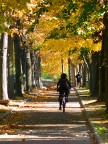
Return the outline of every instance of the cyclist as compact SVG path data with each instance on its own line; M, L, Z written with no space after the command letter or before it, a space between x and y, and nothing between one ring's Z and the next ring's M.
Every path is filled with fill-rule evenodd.
M60 95L65 93L66 98L66 102L68 102L68 96L70 92L71 86L71 85L68 79L67 80L67 76L64 72L63 74L62 72L61 77L57 83L57 92L59 92L59 97L60 99Z

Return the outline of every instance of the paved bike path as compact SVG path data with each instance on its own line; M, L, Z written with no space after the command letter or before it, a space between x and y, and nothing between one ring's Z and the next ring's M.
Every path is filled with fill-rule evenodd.
M11 117L7 117L7 119L3 120L2 124L4 125L9 124L7 125L12 125L13 123L17 123L16 129L14 126L13 129L13 133L7 133L9 132L0 135L0 143L3 144L23 144L21 143L30 144L80 144L93 144L93 135L89 128L88 127L83 114L82 113L83 108L80 107L80 105L78 97L75 92L73 88L69 97L69 101L66 105L66 112L64 113L63 114L62 110L59 110L59 105L57 100L58 98L58 93L54 91L47 91L41 92L42 95L34 101L31 101L26 103L22 106L18 108L18 106L13 112L11 118L11 120L8 119ZM19 113L20 117L18 118L16 117Z

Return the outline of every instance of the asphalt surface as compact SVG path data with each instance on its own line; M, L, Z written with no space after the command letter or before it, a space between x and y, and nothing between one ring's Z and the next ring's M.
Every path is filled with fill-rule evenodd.
M41 94L42 95L36 98L35 94L32 93L33 99L19 106L17 105L10 104L10 108L12 109L12 113L9 115L3 118L0 122L1 123L0 128L0 144L52 144L95 144L93 134L87 124L86 119L82 111L84 110L80 105L79 99L74 90L73 88L69 96L69 101L66 105L66 111L64 114L61 109L60 111L59 108L58 97L58 93L55 91L51 91L43 90L45 91L40 91Z

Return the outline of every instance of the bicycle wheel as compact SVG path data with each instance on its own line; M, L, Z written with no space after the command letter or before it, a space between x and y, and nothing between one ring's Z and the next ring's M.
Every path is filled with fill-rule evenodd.
M61 110L62 100L60 98L59 103L59 110Z
M65 102L63 100L63 114L65 111Z

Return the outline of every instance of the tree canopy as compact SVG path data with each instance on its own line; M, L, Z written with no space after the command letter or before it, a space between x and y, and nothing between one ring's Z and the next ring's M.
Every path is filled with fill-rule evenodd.
M28 45L32 43L32 49L40 49L40 54L42 59L42 63L43 71L60 74L61 70L61 58L63 58L66 66L68 57L71 57L73 64L82 63L82 59L79 59L83 47L84 48L88 49L91 56L91 52L100 51L101 49L101 38L102 32L104 28L103 23L103 16L106 11L107 13L108 5L107 0L58 0L51 0L53 1L47 0L17 0L9 1L5 0L0 2L0 18L1 16L0 23L0 31L8 31L12 35L17 32L21 36L23 41L26 41ZM70 56L69 54L70 51Z

